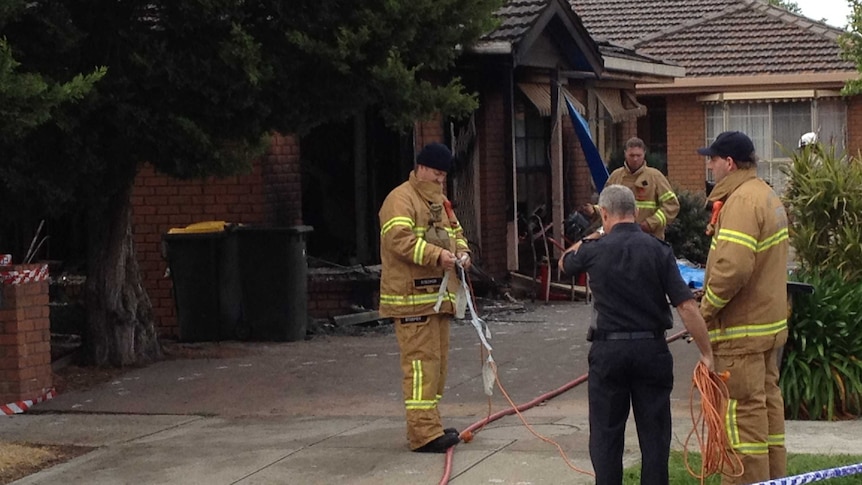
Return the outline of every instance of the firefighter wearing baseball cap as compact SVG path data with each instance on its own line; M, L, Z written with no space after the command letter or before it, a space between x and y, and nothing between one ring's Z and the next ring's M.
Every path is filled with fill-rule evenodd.
M454 313L458 279L455 273L456 259L467 269L470 264L470 251L462 229L444 194L445 180L454 160L451 151L441 143L431 143L421 150L408 180L391 191L384 201L379 213L380 227L380 249L382 268L380 291L380 315L394 319L396 337L399 344L403 394L406 413L408 443L412 451L442 453L460 441L457 429L443 428L437 402L442 398L447 373L450 321Z
M730 445L741 457L745 472L740 476L723 475L722 484L745 484L779 478L786 475L785 427L783 399L778 385L779 373L777 353L787 340L787 296L788 220L782 201L764 181L757 177L755 148L750 138L742 132L731 131L720 134L710 146L696 150L709 158L707 164L717 182L708 200L723 203L719 212L706 264L701 312L707 324L717 372L729 371L728 389L729 393L725 421Z

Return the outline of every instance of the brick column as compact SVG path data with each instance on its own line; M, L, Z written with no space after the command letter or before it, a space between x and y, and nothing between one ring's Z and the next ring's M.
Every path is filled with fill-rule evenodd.
M50 339L48 267L40 263L26 265L0 266L0 405L39 398L52 388L52 378Z

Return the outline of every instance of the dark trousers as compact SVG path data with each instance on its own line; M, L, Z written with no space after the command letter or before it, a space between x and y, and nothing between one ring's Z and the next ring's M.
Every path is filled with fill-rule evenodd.
M630 407L634 413L642 459L641 485L668 485L668 464L671 435L670 394L673 387L673 359L664 338L641 340L594 341L589 352L589 376L588 383L590 431L589 450L598 485L620 485L622 481L622 457L624 449L624 435Z

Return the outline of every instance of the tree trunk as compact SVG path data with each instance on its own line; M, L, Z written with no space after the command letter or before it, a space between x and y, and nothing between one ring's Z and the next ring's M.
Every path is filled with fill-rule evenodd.
M142 365L161 358L162 354L155 330L152 306L143 284L135 254L133 241L130 197L132 186L131 181L126 188L109 197L106 205L96 204L90 208L88 214L88 233L86 293L87 321L83 342L86 365L113 366Z

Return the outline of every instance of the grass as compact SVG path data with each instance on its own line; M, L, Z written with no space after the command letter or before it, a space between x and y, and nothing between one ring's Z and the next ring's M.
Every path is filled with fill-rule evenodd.
M788 454L787 467L788 476L797 475L815 471L862 463L862 456L850 455L824 455L802 454ZM699 484L700 480L692 477L687 471L681 451L672 451L669 463L669 483L674 485ZM640 485L640 465L635 465L624 470L623 485ZM857 485L862 483L862 475L857 474L839 478L832 478L827 481L829 485ZM694 471L699 471L700 465L700 455L696 453L689 453L689 462ZM713 475L703 482L707 485L720 485L720 476Z
M0 484L7 484L59 463L64 462L88 452L94 448L70 445L44 445L21 443L9 443L0 441Z

